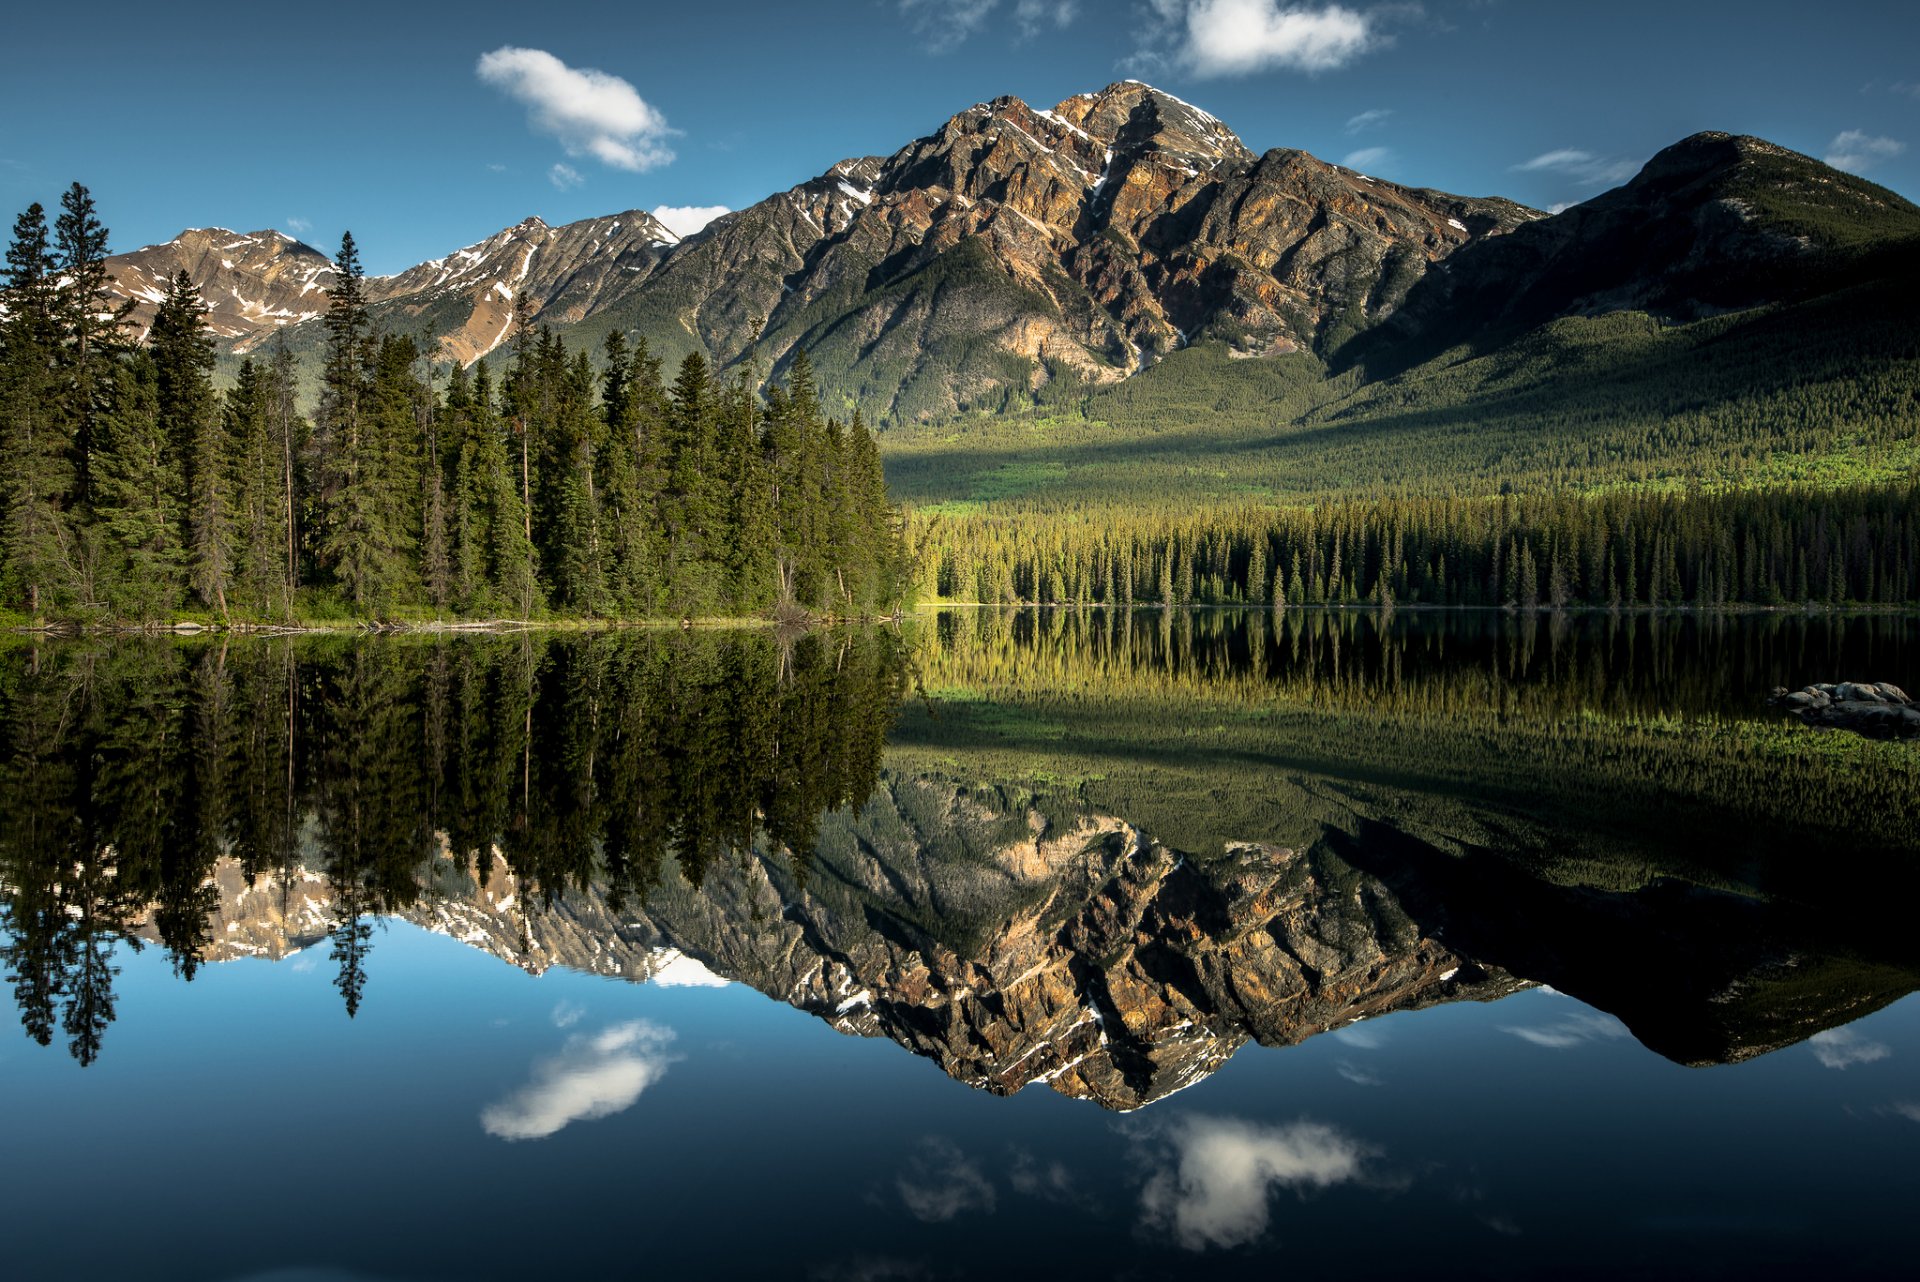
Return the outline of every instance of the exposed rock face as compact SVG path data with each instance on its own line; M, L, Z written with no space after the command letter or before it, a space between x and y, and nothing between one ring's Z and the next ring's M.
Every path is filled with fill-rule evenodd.
M184 269L200 288L214 334L234 351L247 351L275 330L322 316L328 307L327 293L335 274L330 258L313 247L274 231L240 234L220 228L188 229L171 241L112 257L107 264L119 296L136 302L129 321L143 338L172 277Z
M583 320L611 297L647 278L678 241L651 213L630 211L553 228L532 217L479 243L388 277L368 278L365 292L374 312L393 330L424 333L442 342L444 356L467 364L497 347L507 337L514 297L524 291L549 323L565 325ZM317 320L324 315L336 273L328 254L273 230L241 234L217 229L190 229L169 242L112 257L107 265L121 296L137 300L132 320L143 336L169 279L182 268L200 285L214 332L235 355L255 351L272 334L289 327L296 348L318 341Z
M1873 738L1908 738L1920 736L1920 706L1898 687L1889 683L1844 682L1815 684L1793 692L1778 687L1769 702L1793 714L1807 725L1852 731Z

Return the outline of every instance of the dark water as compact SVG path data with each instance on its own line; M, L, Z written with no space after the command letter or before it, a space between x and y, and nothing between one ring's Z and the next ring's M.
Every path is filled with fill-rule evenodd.
M1920 687L1920 625L1897 619L1030 612L950 614L894 632L14 644L0 654L0 940L19 1033L0 1036L7 1278L986 1277L1907 1276L1920 1186L1920 971L1920 751L1803 730L1763 708L1772 686L1857 677Z

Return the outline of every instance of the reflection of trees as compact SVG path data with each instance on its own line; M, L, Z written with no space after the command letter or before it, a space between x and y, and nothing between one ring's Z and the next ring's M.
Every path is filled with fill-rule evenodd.
M0 955L27 1033L44 1046L63 1027L76 1058L91 1063L113 1014L114 950L156 936L180 977L191 981L212 940L216 861L229 857L248 883L274 875L284 887L306 866L325 877L335 917L329 935L336 985L351 1016L364 997L374 918L414 905L438 876L489 875L496 852L538 909L572 890L602 886L614 901L645 896L672 865L696 885L711 864L761 839L805 865L821 812L866 798L903 685L898 642L888 633L802 636L621 634L591 638L473 637L445 640L248 639L201 647L154 639L52 646L0 654Z

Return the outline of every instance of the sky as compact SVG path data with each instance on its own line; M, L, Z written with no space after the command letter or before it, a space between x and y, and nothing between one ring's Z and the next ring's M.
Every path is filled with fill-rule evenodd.
M1486 0L1324 4L1276 0L721 0L675 5L473 0L457 5L346 1L327 6L100 4L79 27L60 6L34 5L10 14L0 91L0 209L10 216L80 180L93 191L117 252L168 239L186 227L277 228L330 251L350 228L369 271L386 274L475 242L531 214L554 224L642 207L685 229L818 175L842 158L893 152L974 103L1009 93L1041 107L1124 78L1140 78L1216 113L1256 151L1293 146L1387 180L1556 208L1620 183L1656 150L1702 128L1757 134L1920 198L1920 3Z

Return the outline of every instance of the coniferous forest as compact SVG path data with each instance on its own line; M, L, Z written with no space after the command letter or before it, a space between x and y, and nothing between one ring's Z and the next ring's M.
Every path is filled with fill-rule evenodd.
M861 618L895 610L910 579L874 440L857 414L846 424L826 416L804 353L781 384L761 389L750 373L722 379L697 352L670 374L642 341L610 333L596 361L533 322L523 297L499 361L463 368L408 335L381 331L367 311L358 252L349 233L337 254L319 404L309 416L296 405L294 358L282 347L243 361L230 388L215 388L215 343L197 287L184 271L170 281L147 334L136 335L108 294L108 233L87 190L74 183L51 222L38 203L17 218L7 253L4 326L0 326L0 607L31 620L111 624L201 614L225 623L496 617L623 618L808 614Z

